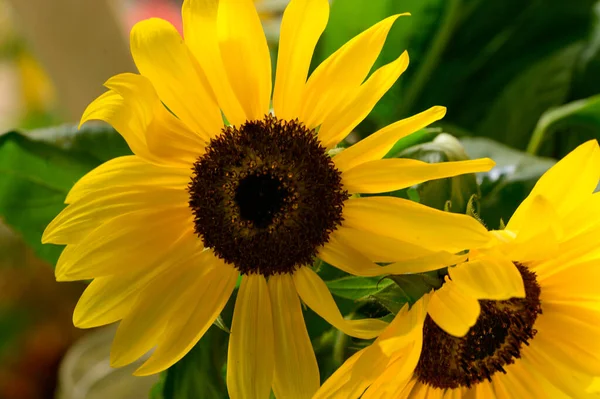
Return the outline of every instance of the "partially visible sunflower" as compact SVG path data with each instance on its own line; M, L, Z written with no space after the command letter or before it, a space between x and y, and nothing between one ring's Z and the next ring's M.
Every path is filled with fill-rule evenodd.
M381 159L399 139L443 117L445 109L438 106L388 126L332 158L328 153L360 123L407 67L407 53L368 75L398 14L386 19L351 40L320 65L307 80L312 53L329 17L328 0L293 0L283 16L275 82L271 105L271 58L257 13L251 0L186 0L183 5L184 41L172 25L157 18L138 23L131 32L131 52L140 73L116 75L105 84L110 90L91 103L81 120L101 119L111 124L124 136L135 155L109 160L76 183L66 199L68 206L46 229L43 241L66 245L55 271L58 281L94 279L81 298L74 313L75 325L86 328L121 321L112 347L111 365L127 365L155 347L153 354L135 373L141 375L156 373L177 362L194 346L220 313L242 275L233 316L228 354L227 385L232 398L268 398L272 387L279 398L309 398L319 387L319 371L303 319L300 299L339 330L356 337L373 338L387 326L380 320L344 320L324 282L309 266L325 251L336 253L349 245L372 261L392 263L386 270L413 271L422 258L441 267L465 258L454 253L490 242L488 232L472 218L438 211L407 200L380 196L360 197L354 194L388 192L428 180L491 169L493 161L486 159L432 165L409 159Z
M469 298L484 287L497 285L493 275L487 272L487 265L511 260L522 277L525 297L499 301L481 300L477 303L479 317L462 337L449 334L461 323L454 322L437 324L430 312L435 295L427 294L419 305L401 312L373 345L353 355L323 386L314 398L357 398L366 390L362 398L552 398L598 398L596 377L600 375L600 289L597 282L600 278L600 193L593 194L600 177L600 148L595 140L581 145L542 176L531 193L518 208L503 231L490 232L499 239L494 248L455 268L464 267L466 271L458 274L470 276L471 284L464 278L459 286L448 291ZM455 320L462 320L455 308L473 301L453 301L451 295L439 299ZM441 327L451 327L445 332Z

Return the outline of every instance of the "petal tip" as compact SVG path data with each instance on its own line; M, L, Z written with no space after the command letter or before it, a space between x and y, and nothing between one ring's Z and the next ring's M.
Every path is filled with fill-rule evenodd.
M446 114L447 112L447 108L444 106L434 106L433 109L436 115L439 116L439 119L443 118Z
M110 359L109 363L111 368L120 368L125 366L131 363L131 361L129 361L120 356L117 355L115 350L113 349L112 349L110 353ZM113 348L114 348L114 342L113 344Z
M148 367L146 364L148 363L145 363L133 372L133 375L139 377L143 377L153 375L158 373L164 370L164 368L162 369L158 369L154 367Z
M483 169L482 172L486 172L490 170L496 166L496 162L493 159L489 158L482 158L484 166L487 169Z
M52 238L53 240L52 231L47 229L46 229L43 234L41 239L41 243L44 244L52 244Z

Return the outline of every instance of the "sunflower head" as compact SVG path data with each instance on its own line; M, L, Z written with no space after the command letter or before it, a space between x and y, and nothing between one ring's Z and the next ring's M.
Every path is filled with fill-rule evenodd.
M492 375L498 372L505 372L505 368L521 357L521 347L533 339L536 333L534 326L536 319L541 312L540 287L533 272L523 265L515 265L523 278L525 290L525 297L499 301L495 300L479 300L480 312L474 325L470 327L466 335L459 337L450 334L437 325L429 315L425 319L423 329L423 344L422 353L414 373L419 382L440 389L457 389L463 387L469 388L482 382L489 381Z
M364 390L366 397L378 397L393 391L395 398L440 398L453 397L486 398L495 397L594 398L600 367L600 293L596 285L599 277L600 197L595 191L600 177L600 148L595 140L581 145L544 174L502 231L489 232L495 238L492 245L471 249L467 260L449 268L444 284L436 291L426 295L409 311L400 312L372 346L359 352L338 370L317 394L315 398L338 397L358 398ZM374 373L365 368L362 359L382 365ZM413 326L410 330L394 327L401 324Z
M297 120L283 121L268 114L263 120L249 121L239 127L225 126L222 134L211 140L204 155L197 159L189 189L190 197L189 204L195 217L195 230L207 247L212 247L216 255L235 266L242 274L259 273L267 276L279 273L291 273L300 266L312 263L319 247L327 243L330 233L341 225L343 204L349 197L341 182L341 174L316 137L316 133Z
M431 164L411 159L383 159L397 141L444 117L445 107L434 107L385 127L333 156L332 150L361 123L409 65L406 51L391 62L372 71L390 30L400 15L391 16L356 36L309 73L312 55L329 17L329 0L291 0L283 15L274 83L270 50L252 0L185 0L182 7L183 37L169 22L154 18L139 22L131 31L131 53L140 74L120 74L106 81L107 91L90 104L80 121L101 120L109 123L125 138L134 155L113 159L87 174L75 184L65 201L69 204L47 227L42 241L66 245L55 270L58 280L92 280L74 311L74 323L84 329L120 321L111 352L111 366L127 365L152 350L152 354L135 373L143 376L164 370L180 360L204 335L237 289L228 343L227 388L231 397L269 398L272 389L281 398L311 398L320 384L318 365L303 317L302 302L346 335L367 339L375 338L388 324L381 319L345 319L327 287L312 267L316 257L354 275L379 275L432 263L440 267L458 262L455 253L491 241L486 229L470 217L439 211L408 200L380 195L429 180L488 170L494 165L489 159Z

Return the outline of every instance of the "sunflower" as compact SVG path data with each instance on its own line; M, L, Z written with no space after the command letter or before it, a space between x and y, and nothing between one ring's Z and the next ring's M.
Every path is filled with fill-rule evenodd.
M398 14L386 19L351 40L321 64L307 79L312 53L329 17L328 0L292 0L284 12L273 95L270 53L252 0L187 0L183 2L184 41L173 26L159 18L141 21L131 31L131 52L140 74L120 74L106 81L107 91L88 106L81 123L94 119L109 122L124 137L135 155L117 158L98 167L76 183L65 200L68 205L45 230L43 242L67 245L57 263L56 278L61 281L93 279L74 311L74 324L87 328L120 321L111 352L111 366L130 364L154 347L151 357L135 372L139 375L155 374L177 362L195 345L221 312L241 277L232 320L227 363L227 384L231 397L268 398L272 388L279 398L309 398L319 387L319 372L302 314L301 300L335 327L354 337L373 338L388 325L380 320L344 320L324 282L310 267L326 250L334 254L349 246L373 261L391 263L386 270L417 270L423 258L440 266L456 263L456 252L491 241L486 230L470 217L442 212L402 199L377 196L359 197L360 193L378 194L429 180L490 169L494 163L488 159L438 164L430 164L408 159L381 159L399 139L443 117L445 108L435 107L386 127L333 157L331 150L357 126L408 66L407 53L368 75Z
M474 270L485 270L487 265L511 260L522 278L525 295L521 298L479 301L476 321L463 336L452 335L453 328L460 323L438 324L430 314L435 295L428 294L409 311L404 308L373 345L352 356L323 386L314 398L357 398L366 390L362 398L598 398L597 388L600 371L600 293L597 282L600 277L600 194L594 193L600 177L600 149L595 140L582 144L542 176L531 193L518 208L504 230L490 233L498 238L494 250L488 250L456 268L466 265L472 281L471 287L462 279L462 294L456 285L448 291L454 294L470 297L484 285L497 285L492 276ZM446 301L446 309L461 305L456 302ZM461 320L461 313L451 309L450 314Z

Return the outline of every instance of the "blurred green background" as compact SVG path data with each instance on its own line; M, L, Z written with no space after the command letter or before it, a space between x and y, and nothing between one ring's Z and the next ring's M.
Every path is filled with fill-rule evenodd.
M600 137L600 2L593 0L493 0L333 0L329 25L319 43L313 61L314 67L349 39L388 15L409 11L413 16L400 18L390 33L378 65L392 61L406 48L412 60L408 70L380 102L370 116L347 138L348 145L392 122L438 104L448 107L447 116L438 124L398 143L388 156L417 158L433 162L488 156L496 160L498 166L489 173L431 182L395 194L455 212L476 212L489 228L498 228L501 219L506 221L537 180L555 161L586 140ZM72 184L89 170L111 158L130 153L125 143L110 127L92 124L79 133L74 125L88 103L103 91L102 82L115 73L135 70L127 49L128 30L136 20L160 15L180 27L179 0L99 0L85 2L70 0L1 0L0 5L0 132L0 178L0 340L0 399L52 398L57 388L58 366L66 351L84 332L72 328L70 316L83 284L54 283L52 268L62 248L40 244L41 234L47 223L64 207L63 201ZM318 322L308 324L325 378L345 357L330 346L333 332ZM321 271L345 311L370 311L356 305L357 291L348 291L352 283L325 269ZM276 56L277 32L284 0L258 0L258 4L273 51ZM185 373L170 374L155 390L156 398L166 392L175 397L185 397L189 385L173 382L187 378ZM61 381L64 399L92 397L90 392L77 392ZM217 330L189 355L202 354L209 339L220 340ZM147 397L146 392L136 392L126 398ZM381 286L380 304L385 301L385 287Z

